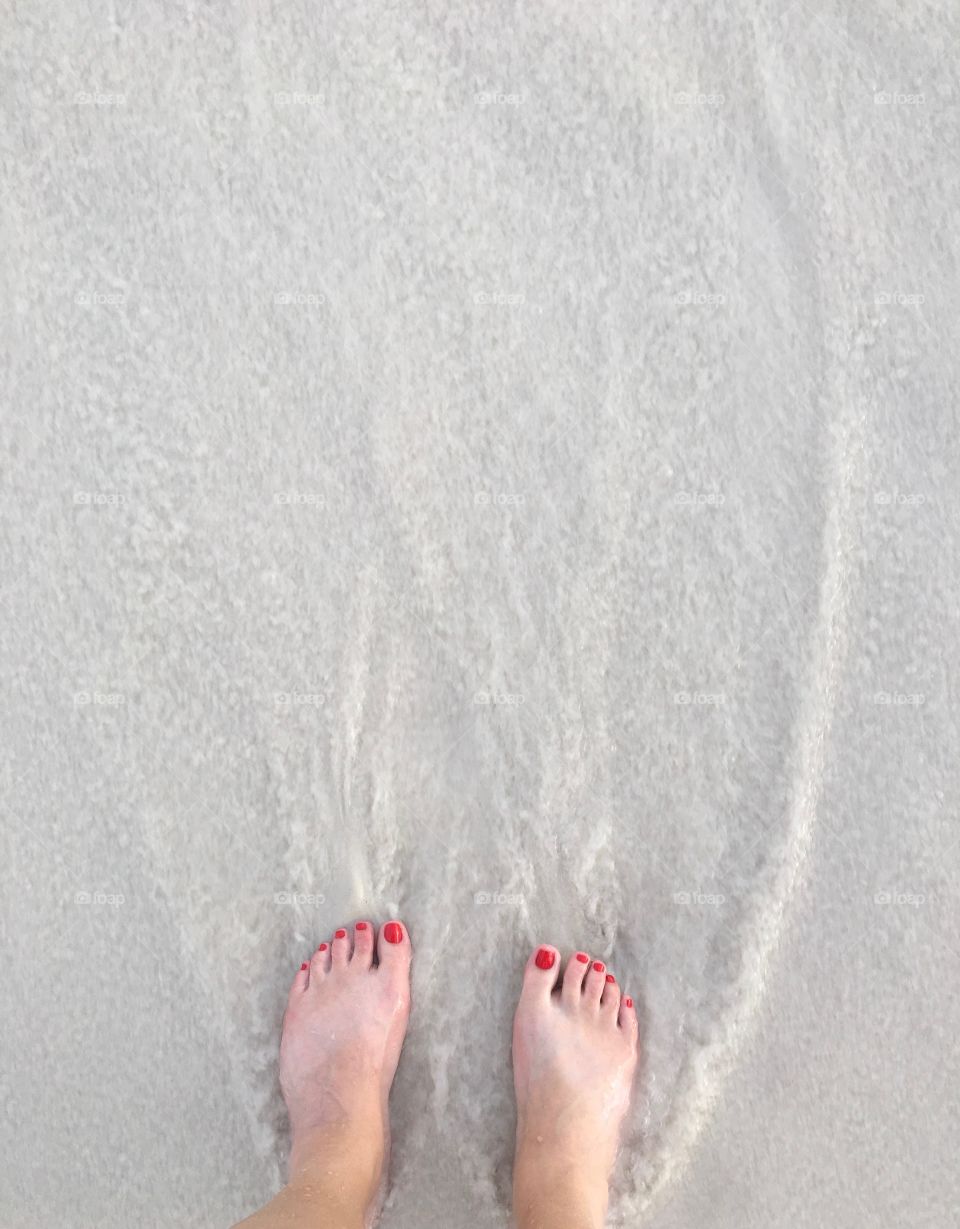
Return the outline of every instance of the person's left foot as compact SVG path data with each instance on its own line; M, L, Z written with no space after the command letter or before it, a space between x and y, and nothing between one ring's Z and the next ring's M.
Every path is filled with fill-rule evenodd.
M411 947L404 925L394 920L383 925L376 940L369 923L360 921L351 933L341 928L329 943L323 943L296 976L288 998L280 1046L280 1082L291 1123L290 1183L308 1184L315 1195L362 1208L362 1219L368 1224L375 1214L384 1179L389 1151L388 1096L397 1065L408 1020Z

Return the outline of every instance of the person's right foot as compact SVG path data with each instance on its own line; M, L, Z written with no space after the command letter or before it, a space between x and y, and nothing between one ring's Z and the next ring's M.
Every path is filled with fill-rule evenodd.
M586 953L576 953L568 960L559 991L560 958L557 949L544 945L528 961L514 1024L513 1059L518 1116L514 1180L514 1215L519 1227L549 1225L553 1229L590 1229L602 1225L606 1210L608 1181L615 1157L621 1125L628 1106L637 1063L638 1019L631 997L622 996L616 982L600 962L592 962Z

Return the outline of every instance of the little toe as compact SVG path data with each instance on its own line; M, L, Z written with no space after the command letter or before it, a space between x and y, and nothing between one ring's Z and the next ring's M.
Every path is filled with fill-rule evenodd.
M568 1002L574 1005L579 1005L582 995L583 980L590 966L590 957L586 952L578 951L571 956L564 969L561 996L564 1002Z
M309 983L309 962L303 962L294 977L291 986L288 996L288 1007L293 1005L301 998Z
M606 972L604 980L604 985L600 1003L601 1015L610 1019L612 1023L616 1023L618 1016L620 1004L621 993L615 977L612 973Z
M374 937L372 928L366 920L357 921L354 928L353 953L350 966L364 970L369 969L372 965L374 950Z
M594 1007L598 1007L605 985L605 978L606 972L605 965L600 961L594 961L591 965L584 981L583 1002Z
M619 1026L630 1034L635 1044L639 1033L639 1022L636 1008L633 998L628 995L623 995L620 1001L619 1010Z

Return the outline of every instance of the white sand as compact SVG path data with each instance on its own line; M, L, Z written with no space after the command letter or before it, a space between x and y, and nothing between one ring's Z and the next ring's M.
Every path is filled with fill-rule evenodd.
M946 4L880 4L849 17L839 3L627 6L77 5L8 6L3 45L4 355L10 399L3 418L3 917L5 934L0 1219L6 1227L227 1226L274 1191L286 1143L274 1062L288 978L317 941L353 917L404 916L416 942L413 1022L394 1095L395 1156L387 1229L502 1226L506 1216L513 1123L508 1027L523 958L537 940L589 948L647 1005L647 1059L610 1216L614 1225L725 1229L952 1225L960 1202L957 660L960 655L957 382L958 13Z

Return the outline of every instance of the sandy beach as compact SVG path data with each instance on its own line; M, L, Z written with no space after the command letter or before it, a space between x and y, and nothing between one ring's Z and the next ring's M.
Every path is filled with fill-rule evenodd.
M394 1153L384 1229L490 1229L507 1224L514 1115L508 1037L524 959L540 941L600 957L644 1006L644 1062L610 1204L612 1227L736 1229L948 1229L960 1204L958 689L960 558L956 223L960 17L945 4L697 6L319 5L8 6L2 43L4 479L0 506L4 952L0 1218L8 1229L227 1229L280 1185L288 1142L275 1062L289 979L320 939L355 918L403 917L415 944L412 1022L393 1095Z

